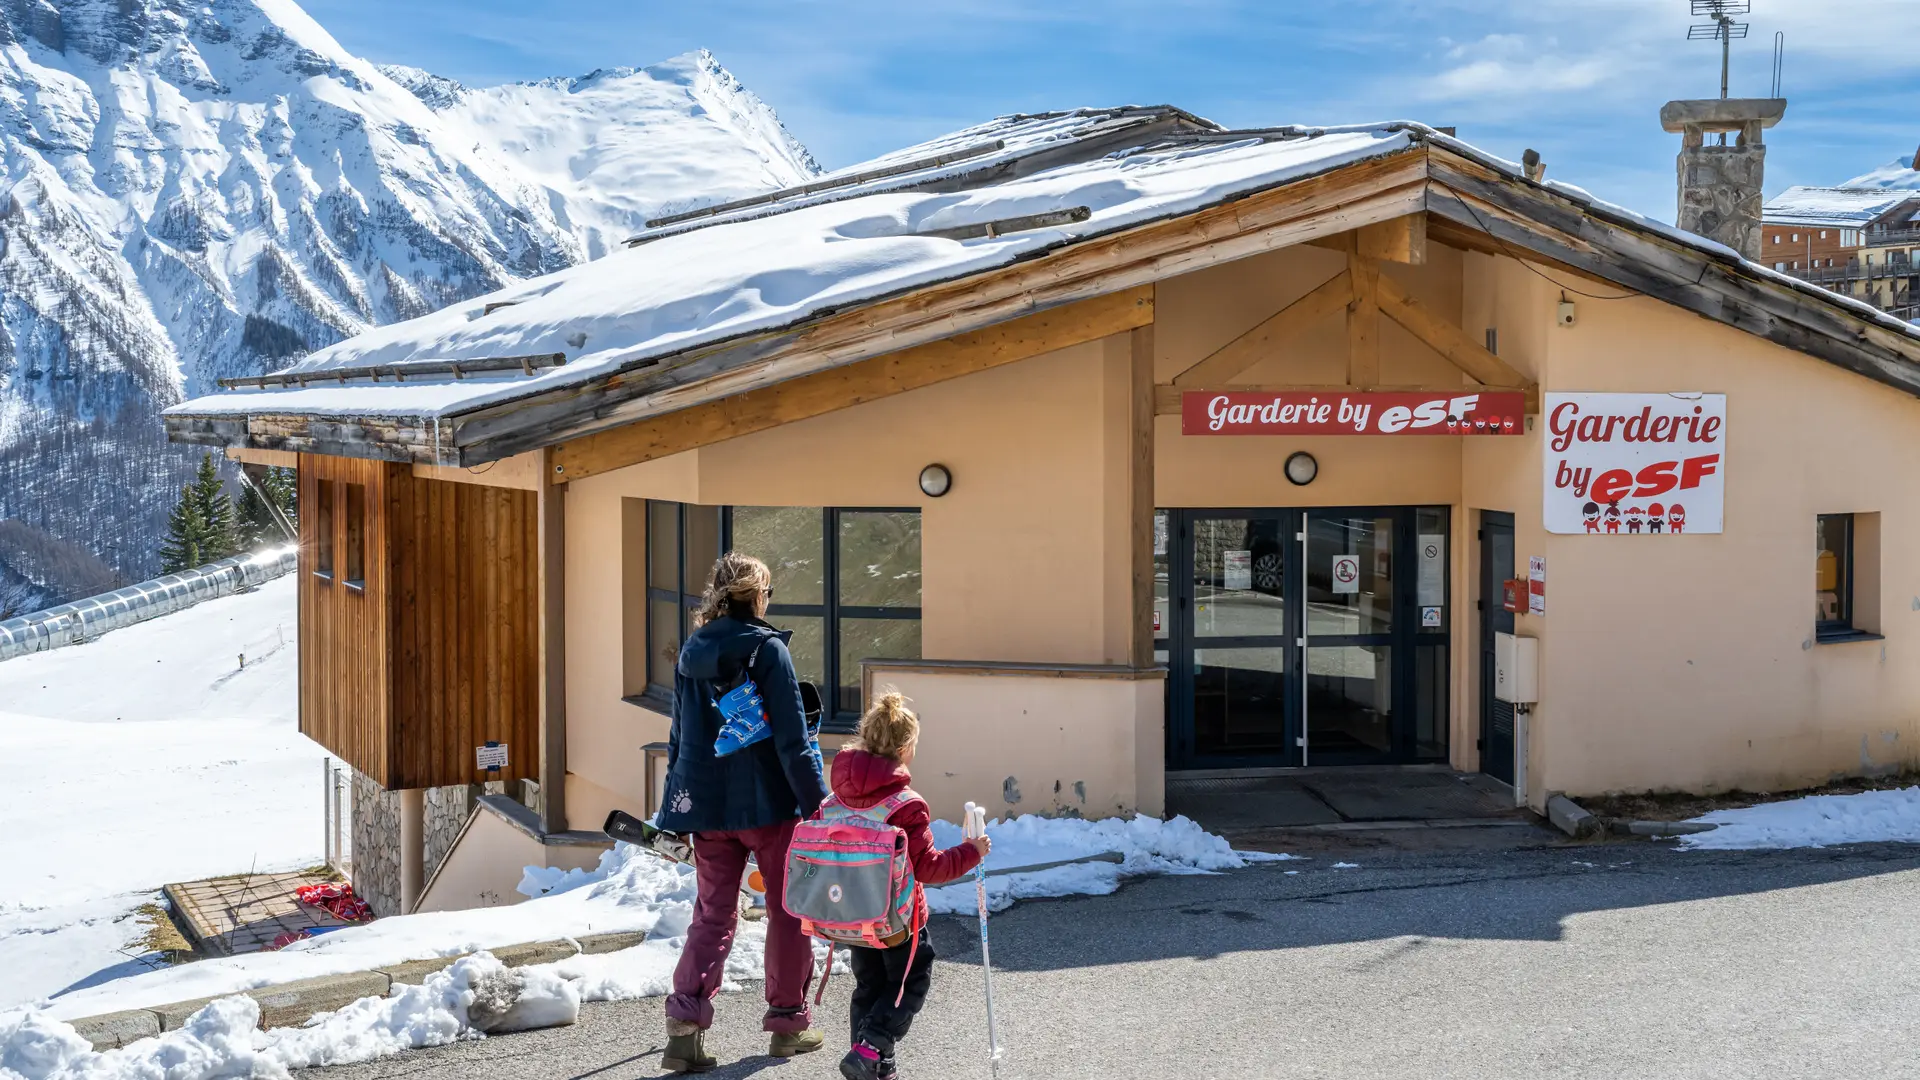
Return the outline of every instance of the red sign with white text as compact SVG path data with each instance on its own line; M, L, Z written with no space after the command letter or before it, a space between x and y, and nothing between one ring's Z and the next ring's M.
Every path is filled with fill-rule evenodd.
M1322 391L1318 392L1196 391L1182 394L1182 434L1191 435L1519 435L1524 432L1525 394L1511 392L1445 394L1401 391L1361 392Z

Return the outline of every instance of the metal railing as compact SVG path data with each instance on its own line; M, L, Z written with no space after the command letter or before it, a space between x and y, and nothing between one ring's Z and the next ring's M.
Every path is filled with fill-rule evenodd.
M221 560L189 571L168 575L118 590L0 622L0 661L88 640L107 632L182 610L199 603L248 589L293 571L297 561L297 547L290 545Z
M352 861L353 769L344 763L331 758L323 758L324 842L325 864L342 876L351 879Z

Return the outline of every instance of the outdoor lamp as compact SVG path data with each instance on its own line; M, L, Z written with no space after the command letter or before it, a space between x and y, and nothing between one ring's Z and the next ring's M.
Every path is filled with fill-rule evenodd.
M919 475L919 487L928 497L937 498L943 496L950 491L952 483L952 475L946 466L937 463L928 465L922 469Z
M1286 459L1284 469L1287 479L1296 486L1304 486L1316 479L1318 466L1315 457L1304 451L1296 451Z

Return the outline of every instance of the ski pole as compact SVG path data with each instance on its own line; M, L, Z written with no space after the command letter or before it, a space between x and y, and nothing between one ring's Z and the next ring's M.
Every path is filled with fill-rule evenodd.
M976 866L975 873L985 990L989 1043L989 1059L991 1074L998 1080L998 1063L1003 1053L997 1037L997 1028L994 1011L988 927L988 904L985 883L985 868L984 859ZM969 801L965 806L965 836L969 838L986 836L985 809Z

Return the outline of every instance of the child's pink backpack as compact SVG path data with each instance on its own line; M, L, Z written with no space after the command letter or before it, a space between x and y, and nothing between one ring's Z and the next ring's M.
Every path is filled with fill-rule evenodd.
M786 910L801 921L802 932L836 946L842 944L884 949L904 935L917 951L917 936L925 920L909 856L907 832L886 820L901 807L922 798L910 789L904 789L870 808L854 810L830 794L812 818L801 822L794 829L787 860L784 903Z

